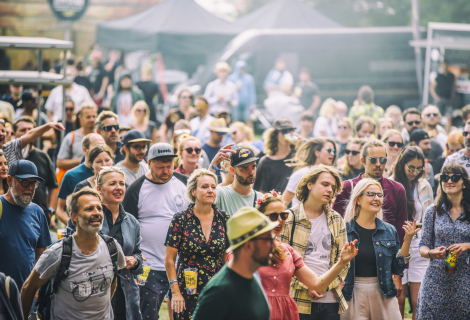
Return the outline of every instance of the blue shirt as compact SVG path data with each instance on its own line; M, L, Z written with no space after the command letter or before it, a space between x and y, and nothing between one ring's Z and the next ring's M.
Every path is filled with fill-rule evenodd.
M30 274L34 266L36 248L44 248L52 244L46 217L42 209L37 205L33 203L24 208L10 203L2 196L0 197L3 207L3 214L0 223L0 271L13 278L20 289L24 282Z
M85 164L80 164L80 165L66 172L63 179L61 184L59 193L58 198L62 199L66 199L68 195L72 194L75 187L78 183L94 175L93 170L85 166Z

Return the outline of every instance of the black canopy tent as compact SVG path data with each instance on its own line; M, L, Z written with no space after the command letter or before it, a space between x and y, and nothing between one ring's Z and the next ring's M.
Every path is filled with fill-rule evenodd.
M104 22L98 25L96 42L103 46L126 51L147 50L154 52L160 52L165 55L171 54L180 55L206 55L218 51L241 31L240 27L213 15L200 6L193 0L166 0L141 13L127 18Z
M300 28L304 29L313 28L338 28L343 26L320 13L303 2L296 0L275 0L239 18L235 23L244 30L249 29L274 28Z

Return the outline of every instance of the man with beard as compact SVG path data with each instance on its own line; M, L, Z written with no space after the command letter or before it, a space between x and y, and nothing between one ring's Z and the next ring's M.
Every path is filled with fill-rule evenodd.
M233 320L237 319L254 320L270 320L270 310L269 303L262 287L260 278L256 271L259 267L270 265L270 257L274 248L274 237L272 231L280 222L272 222L255 208L242 208L233 215L227 222L227 235L231 245L227 252L233 251L233 257L207 284L198 298L198 305L193 315L193 320Z
M38 174L37 168L32 162L25 160L19 160L10 165L7 178L9 189L7 193L0 198L2 207L0 213L0 271L13 278L20 289L33 268L35 263L47 247L51 244L51 240L46 217L42 209L37 205L32 202L36 189L41 181L45 181ZM25 314L30 314L28 310Z
M140 303L142 315L142 319L159 319L158 312L169 287L169 283L164 265L165 243L168 228L175 213L182 211L188 207L189 202L185 195L186 191L187 177L180 173L174 171L174 160L175 156L172 145L165 143L156 143L149 149L148 158L148 165L151 170L136 180L126 192L123 203L124 210L132 215L140 222L142 241L141 246L142 252L152 267L144 287L140 286Z
M463 168L467 169L466 170L469 174L470 176L470 120L468 120L465 124L463 132L464 142L465 148L451 155L446 157L445 161L443 166L444 166L449 163L454 162L461 164Z
M101 198L96 190L87 187L69 196L69 209L73 223L76 227L76 232L69 238L55 244L45 251L43 255L39 260L21 290L21 298L25 316L29 313L35 292L50 279L55 279L62 259L64 259L63 253L64 241L70 241L72 250L70 264L67 270L67 277L58 283L58 288L51 298L51 319L68 319L72 320L95 319L109 320L114 319L111 303L111 299L115 291L117 280L113 282L114 274L114 267L106 241L98 233L102 227L104 217L102 209ZM125 256L118 242L113 238L117 251L117 267L121 269L126 267Z
M124 160L124 156L121 152L122 145L119 139L119 129L118 116L114 112L108 111L102 111L96 119L95 124L95 128L97 133L101 135L105 141L106 145L111 148L115 155L115 164L123 160Z
M149 167L147 163L143 160L148 149L148 145L151 141L150 139L146 139L144 134L137 130L130 130L124 137L123 142L123 146L121 152L125 155L125 159L114 166L121 168L125 175L125 180L126 184L130 186L134 181L149 171Z
M260 158L256 157L252 149L243 147L239 147L234 150L230 150L233 144L229 144L221 149L214 158L209 169L213 172L222 171L217 167L223 160L230 160L230 171L235 178L232 184L227 186L217 186L217 195L216 204L218 208L232 215L243 207L255 207L256 201L261 198L262 194L252 189L251 185L254 183L256 176L256 170L257 166L256 161ZM226 153L231 153L229 157Z

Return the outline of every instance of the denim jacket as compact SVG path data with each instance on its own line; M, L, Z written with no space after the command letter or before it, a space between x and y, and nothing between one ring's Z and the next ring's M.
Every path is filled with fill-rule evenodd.
M377 272L380 288L385 298L391 298L397 295L397 290L393 282L393 274L398 275L402 274L410 257L403 258L400 253L400 244L397 231L394 226L381 220L376 217L376 229L372 237L376 256L377 266ZM343 294L346 300L350 301L353 293L355 276L355 256L350 263L350 268L345 280L345 285L343 289ZM346 226L348 241L353 241L357 239L356 248L360 249L360 240L355 228L355 220L346 222Z
M123 238L123 244L122 249L125 256L134 256L138 262L137 266L131 269L122 269L118 271L123 277L129 279L130 281L121 280L120 283L123 290L126 301L126 319L131 320L141 320L142 318L140 307L140 292L134 276L143 273L143 266L142 253L140 248L140 244L142 239L140 235L140 224L132 215L126 212L126 214L121 224L121 230ZM76 228L70 218L67 225L67 234L72 235L76 230ZM106 217L104 216L102 228L100 232L107 235L110 231L108 226ZM123 206L120 204L120 210L124 210Z

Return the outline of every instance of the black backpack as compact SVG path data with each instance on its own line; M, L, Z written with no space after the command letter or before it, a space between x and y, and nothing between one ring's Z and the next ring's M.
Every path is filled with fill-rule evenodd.
M60 264L57 272L54 278L53 285L50 278L41 288L40 287L38 301L38 315L41 320L51 320L51 302L53 294L57 293L60 282L68 277L68 270L70 265L72 252L72 246L73 240L71 235L60 240L63 244L63 250ZM106 242L112 262L114 272L113 284L118 274L118 269L117 264L118 252L116 244L113 238L107 235L99 233L99 236Z

